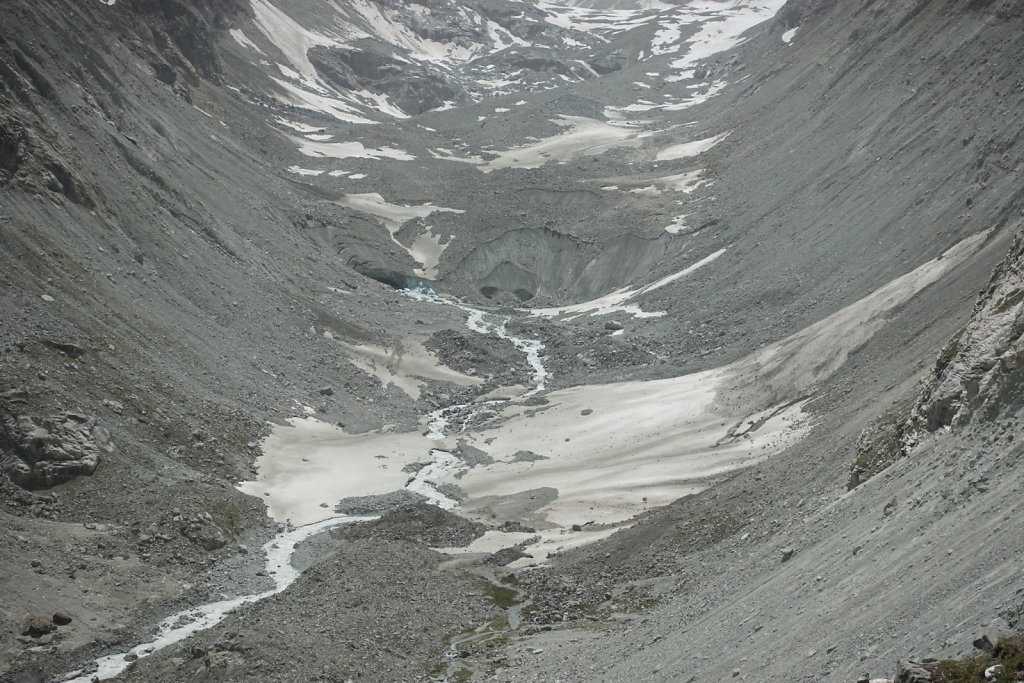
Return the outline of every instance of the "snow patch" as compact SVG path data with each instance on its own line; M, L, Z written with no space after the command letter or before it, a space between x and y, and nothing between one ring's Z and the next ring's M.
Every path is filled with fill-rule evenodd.
M763 0L758 4L744 4L733 2L719 2L715 0L699 0L688 5L691 10L715 12L714 18L702 24L695 35L686 41L687 51L685 55L671 62L670 67L679 70L693 68L701 61L742 44L747 39L742 36L749 29L773 17L784 4L786 0Z
M320 142L306 138L297 138L290 138L296 143L301 153L310 157L343 159L350 158L381 159L386 158L405 161L414 160L416 157L399 149L390 147L378 148L366 148L361 142L342 142L336 143Z
M394 385L414 400L419 400L421 393L421 389L426 380L433 380L451 383L461 386L470 386L482 384L482 379L463 374L444 365L416 339L406 338L394 348L388 349L371 345L354 345L339 341L340 345L348 352L348 358L351 363L368 374L377 378L383 386Z
M419 235L409 248L410 255L421 264L421 268L414 269L415 274L431 280L437 278L437 267L444 251L450 246L451 242L441 243L442 236L433 234L429 226L423 233Z
M302 133L318 133L323 131L324 127L317 127L301 123L278 117L276 120L278 124L285 126Z
M318 176L323 174L325 172L322 170L307 169L292 165L287 170L291 173L303 176Z
M250 49L260 54L264 54L262 50L252 41L249 39L241 29L230 29L229 33L239 45Z
M663 161L685 158L696 156L712 148L730 134L728 132L720 135L712 137L674 145L664 148L657 153L656 160Z
M504 151L495 152L496 158L486 161L478 161L479 157L445 157L451 160L475 164L483 172L488 173L496 169L513 168L537 168L551 161L565 161L585 156L594 156L619 147L639 147L644 139L654 133L639 130L636 124L629 122L606 122L586 117L562 115L551 121L568 129L565 132Z
M398 241L395 235L406 222L419 218L424 218L436 212L444 212L462 214L464 210L435 206L431 204L415 205L401 205L389 203L378 193L348 194L335 203L377 217L388 231L393 242L407 252L413 258L424 266L416 272L424 277L432 277L428 272L436 274L436 267L441 254L448 245L440 245L440 237L433 237L429 231L421 235L408 247ZM356 179L356 174L350 177Z
M650 181L667 189L683 192L688 194L693 192L699 187L709 183L701 177L704 172L703 168L697 170L654 178Z
M685 214L674 218L670 224L664 228L666 232L676 235L686 233L689 228L685 221L687 215Z
M465 212L464 210L435 206L431 204L415 205L402 205L389 203L378 192L346 195L336 202L340 205L370 214L382 219L384 223L393 234L407 221L428 216L436 212L446 212L460 214Z
M626 302L644 294L654 291L690 274L720 257L727 250L723 248L707 256L686 268L640 288L623 287L599 298L585 302L559 307L533 309L529 311L532 315L550 318L564 316L571 316L565 319L570 320L587 313L593 316L622 312L637 318L659 317L664 316L665 312L645 312L637 305L627 305Z

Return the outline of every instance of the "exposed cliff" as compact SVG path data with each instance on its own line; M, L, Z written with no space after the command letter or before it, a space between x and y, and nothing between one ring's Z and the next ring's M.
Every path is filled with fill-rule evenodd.
M914 408L907 431L915 433L919 430L929 432L948 427L955 428L976 416L991 421L1017 414L1024 398L1021 371L1024 366L1024 235L1019 234L1005 259L994 270L990 284L981 294L969 323L953 337L938 359L923 388L920 399ZM909 438L905 440L905 448L913 448L916 440Z
M915 448L932 433L945 429L958 430L975 418L997 430L999 420L1010 419L1020 411L1024 397L1021 372L1024 359L1024 311L1024 235L1018 234L1006 257L994 269L989 284L980 294L969 322L952 337L939 354L916 395L902 400L866 428L859 438L849 486L853 488L901 458L912 455Z

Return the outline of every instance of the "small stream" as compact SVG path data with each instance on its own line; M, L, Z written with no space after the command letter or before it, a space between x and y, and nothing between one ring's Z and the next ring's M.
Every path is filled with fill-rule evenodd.
M459 646L488 639L517 631L522 623L522 614L525 609L532 605L532 600L526 591L516 586L504 583L492 572L488 570L477 570L473 572L483 578L498 589L505 590L512 590L515 594L511 605L505 608L505 614L508 624L507 628L497 628L493 626L493 622L480 627L472 633L456 637L450 643L444 655L448 663L446 674L446 680L450 680L463 666L462 657Z
M531 396L546 389L546 382L551 376L545 367L541 359L544 349L543 343L538 340L517 337L508 333L507 326L512 316L498 315L470 307L456 300L444 298L431 291L417 289L403 291L407 296L422 301L436 304L452 306L465 312L468 316L466 324L469 329L483 335L492 334L511 343L525 355L528 363L533 371L532 382L534 386L525 396Z
M337 517L300 527L289 529L270 540L262 547L267 557L266 571L274 583L274 587L264 592L214 602L187 609L170 616L161 621L154 639L136 646L126 652L107 656L96 660L96 669L68 680L68 683L84 683L112 678L127 669L134 661L214 626L226 618L230 612L243 605L256 602L281 592L297 579L301 573L291 565L291 558L298 544L314 535L338 526L375 519L371 517L345 517Z
M123 672L138 660L218 624L238 607L260 601L283 591L301 575L292 565L291 559L297 545L314 535L339 526L376 519L377 517L338 516L296 528L288 528L262 546L266 556L266 570L275 585L266 591L196 606L171 615L159 623L155 637L124 652L96 659L93 665L68 674L67 683L86 683L113 678ZM546 381L550 376L541 359L544 346L539 340L525 339L509 334L506 327L511 318L488 313L422 290L404 290L404 294L423 302L453 306L467 313L466 325L470 330L485 335L492 334L509 341L525 354L533 373L533 387L526 395L532 395L544 390ZM453 453L439 449L431 449L431 461L418 472L405 488L425 497L429 503L445 509L457 508L459 502L440 492L432 482L464 465ZM463 431L475 419L498 410L494 407L506 401L488 401L477 403L458 404L436 410L428 415L428 438L439 441L452 431ZM519 594L513 607L508 608L508 618L512 629L517 628L521 609L526 606ZM475 634L452 643L450 651L457 652L458 644L485 637L498 631ZM484 575L492 584L505 588L493 574Z

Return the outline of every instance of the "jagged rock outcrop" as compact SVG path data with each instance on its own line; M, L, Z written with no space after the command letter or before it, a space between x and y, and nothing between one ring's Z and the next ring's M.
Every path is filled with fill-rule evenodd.
M562 34L579 33L547 22L545 12L529 3L515 0L478 0L474 2L454 2L450 0L422 0L412 3L396 0L383 0L382 5L402 11L402 22L418 34L431 39L451 42L464 46L467 39L479 42L481 37L486 36L486 30L481 27L481 23L470 18L475 13L493 22L517 38L530 41L547 40L557 40ZM428 12L414 10L411 5L427 8Z
M309 58L321 76L332 85L343 90L365 90L386 96L405 113L415 115L441 106L449 101L462 102L469 97L460 86L445 75L418 64L363 50L319 47L309 50Z
M24 405L24 394L14 390L0 397L0 471L5 471L16 484L28 489L50 488L82 475L91 475L99 464L101 449L106 448L106 434L94 418L72 412L46 417L37 417L19 413L18 408Z
M988 288L981 292L969 323L952 337L939 355L918 396L885 412L861 433L848 487L853 488L907 454L928 434L947 427L955 427L966 422L980 411L990 411L994 417L1000 410L1019 407L1024 399L1020 381L1024 367L1024 232L1018 234L1007 256L994 270Z
M96 204L91 192L74 168L72 163L21 120L12 115L6 115L0 110L0 186L9 181L17 182L27 191L42 195L48 192L57 199L65 198L88 209L94 209ZM17 88L13 87L14 79L7 80L0 63L0 96L8 86L17 95Z
M427 52L438 47L461 54L473 70L485 73L499 64L503 71L525 69L531 74L526 80L544 82L555 76L575 76L580 79L622 68L617 55L595 55L589 68L580 59L562 59L566 42L585 46L591 43L586 34L548 22L546 12L529 4L513 0L485 0L478 2L447 0L420 0L410 3L393 0L374 0L382 14L402 32L407 31L436 45ZM320 77L331 87L342 93L365 90L377 95L384 95L405 114L416 115L451 104L464 104L471 101L466 80L443 63L415 52L407 52L408 44L396 51L396 45L374 35L374 26L364 26L365 18L355 11L348 17L370 36L345 47L314 45L306 54Z
M981 408L1009 398L1004 390L1012 390L1013 378L1018 376L1024 360L1024 251L1024 233L1016 238L1006 259L995 269L989 287L981 294L969 324L949 342L937 360L911 416L911 428L904 447L913 447L915 434L921 431L929 432L966 421Z
M131 11L144 19L151 33L152 44L162 61L153 54L150 58L152 67L160 79L173 84L179 76L195 87L200 77L218 81L221 71L221 61L214 44L217 34L235 25L242 18L252 14L250 3L242 0L204 0L186 2L182 0L130 0L127 4Z
M398 11L400 21L416 34L430 40L449 43L462 47L469 47L481 41L482 31L479 26L469 22L458 6L452 3L435 1L418 3L392 2L384 2L385 6Z

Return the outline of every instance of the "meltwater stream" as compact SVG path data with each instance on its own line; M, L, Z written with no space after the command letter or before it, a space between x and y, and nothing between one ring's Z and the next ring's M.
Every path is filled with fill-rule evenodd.
M545 368L541 359L544 349L543 343L538 340L520 338L509 333L506 327L511 317L492 314L473 308L455 300L443 298L432 292L421 289L405 290L405 294L420 301L455 307L467 313L466 327L480 334L492 334L511 343L526 356L527 361L533 371L532 380L534 387L523 395L529 397L545 389L550 374ZM428 415L428 438L435 440L443 439L454 423L457 427L456 431L463 431L473 418L498 412L493 408L506 402L498 400L451 405L434 411Z
M262 546L266 556L266 571L274 583L274 587L262 592L192 607L165 618L158 626L156 636L150 641L137 645L126 652L102 657L85 669L69 673L68 683L86 683L113 678L127 669L137 660L219 624L237 607L260 601L283 591L299 577L300 572L291 565L291 558L297 545L314 535L342 525L373 520L377 517L338 516L299 527L286 529ZM421 290L405 290L405 294L420 301L453 306L467 313L466 327L479 334L493 334L508 341L525 354L533 373L533 387L526 395L532 395L544 390L546 381L550 376L541 359L544 347L541 341L517 337L507 332L508 316L497 316ZM462 463L453 453L439 449L431 449L429 461L404 488L425 497L428 502L444 509L455 508L458 502L440 492L431 481L457 469ZM453 425L461 432L474 418L494 412L493 406L504 401L489 401L449 406L432 412L428 417L428 438L441 441Z
M316 534L339 525L374 519L373 517L346 517L337 517L300 527L286 530L269 541L263 546L267 558L266 571L275 583L274 587L263 592L210 603L187 609L166 618L159 624L156 638L136 646L127 652L106 656L95 661L97 669L70 679L70 683L84 683L112 678L127 669L132 662L218 624L232 611L242 605L256 602L281 592L298 578L300 572L291 565L291 556L299 543Z

